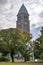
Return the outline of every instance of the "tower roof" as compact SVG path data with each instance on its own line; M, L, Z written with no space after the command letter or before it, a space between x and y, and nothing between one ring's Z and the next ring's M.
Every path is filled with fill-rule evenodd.
M19 14L23 13L28 14L28 10L27 12L25 5L24 7L24 4L23 4L20 9L18 13Z

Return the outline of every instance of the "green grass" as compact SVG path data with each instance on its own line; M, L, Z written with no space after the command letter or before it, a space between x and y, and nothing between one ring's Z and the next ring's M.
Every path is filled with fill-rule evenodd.
M27 63L23 62L17 62L13 63L7 62L8 63L4 62L0 62L0 65L43 65L43 63L33 63L25 62Z

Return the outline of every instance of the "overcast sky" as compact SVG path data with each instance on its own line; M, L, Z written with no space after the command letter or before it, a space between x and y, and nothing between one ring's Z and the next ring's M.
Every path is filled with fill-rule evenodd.
M43 0L0 0L0 29L4 29L13 27L14 29L16 27L17 15L18 12L22 4L24 3L24 4L27 9L30 16L29 18L30 20L30 30L33 35L33 38L36 39L40 34L40 30L43 25Z

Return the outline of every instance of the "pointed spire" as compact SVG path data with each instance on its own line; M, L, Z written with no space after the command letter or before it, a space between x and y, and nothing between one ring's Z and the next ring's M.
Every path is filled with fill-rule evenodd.
M18 13L19 14L23 13L28 14L28 13L25 6L24 5L23 3Z

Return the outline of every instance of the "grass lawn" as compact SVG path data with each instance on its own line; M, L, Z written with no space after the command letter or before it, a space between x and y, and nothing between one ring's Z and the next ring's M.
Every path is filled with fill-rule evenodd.
M12 63L6 62L8 63L4 62L0 62L0 65L43 65L43 63L33 63L25 62L27 63L23 62L18 62Z

